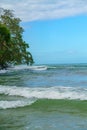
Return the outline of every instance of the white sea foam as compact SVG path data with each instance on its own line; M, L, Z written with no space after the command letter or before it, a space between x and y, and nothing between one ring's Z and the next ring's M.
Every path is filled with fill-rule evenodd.
M38 70L42 71L43 70L47 70L47 66L31 66L33 67L29 67L29 69L34 70Z
M6 70L0 70L0 74L1 74L14 71L23 70L34 70L32 71L36 70L34 71L40 71L47 70L47 66L31 66L23 65L20 65L16 66L9 68Z
M0 74L6 73L10 70L0 70Z
M23 87L3 86L0 85L0 94L2 94L14 96L20 96L30 99L30 98L45 99L76 99L83 100L87 100L87 89L70 87L57 87L41 88L33 88Z
M46 70L47 68L47 66L30 66L22 65L18 65L20 66L16 66L10 69L15 70L21 70L25 69L34 70Z
M11 101L2 101L4 100L0 101L0 109L14 108L21 107L25 106L30 105L36 101L36 100L22 101L23 100Z

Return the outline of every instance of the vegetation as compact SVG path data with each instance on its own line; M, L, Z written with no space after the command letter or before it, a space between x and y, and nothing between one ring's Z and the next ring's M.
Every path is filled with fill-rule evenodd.
M14 11L2 9L1 11L0 20L0 68L7 68L9 65L14 64L14 65L17 64L25 64L30 65L34 63L33 58L31 54L28 50L29 46L29 44L28 44L23 40L23 36L22 36L24 31L22 27L20 26L20 22L21 22L20 18L15 18L13 12Z
M0 68L6 68L7 66L7 61L8 63L11 55L11 54L9 50L10 44L10 33L8 29L4 26L0 25Z

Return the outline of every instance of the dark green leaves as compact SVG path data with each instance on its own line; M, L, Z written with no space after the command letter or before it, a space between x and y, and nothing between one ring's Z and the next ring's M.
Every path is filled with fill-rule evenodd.
M30 52L27 51L29 47L29 43L28 45L23 39L22 35L24 31L24 29L20 26L20 22L21 22L20 18L15 18L13 12L10 10L6 10L2 9L2 12L0 18L0 24L1 22L0 27L0 66L2 66L2 64L6 64L10 63L15 64L32 64L34 63L33 58Z

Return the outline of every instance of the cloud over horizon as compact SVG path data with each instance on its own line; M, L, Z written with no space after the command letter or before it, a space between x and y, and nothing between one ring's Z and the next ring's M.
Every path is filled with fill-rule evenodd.
M11 0L0 0L0 8L9 9L14 10L16 15L17 16L21 18L23 22L24 20L25 22L38 20L55 19L62 18L66 17L73 16L81 14L87 14L87 1L85 0L49 0L51 1L47 0L30 0L24 1L26 0L21 0L21 2L18 0L13 1Z

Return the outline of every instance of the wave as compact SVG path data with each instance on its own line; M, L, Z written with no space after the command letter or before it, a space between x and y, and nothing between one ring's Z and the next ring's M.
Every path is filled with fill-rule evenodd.
M33 66L21 65L14 66L10 68L9 68L6 70L0 70L0 74L8 73L11 72L24 70L37 71L51 70L63 70L61 69L66 70L72 70L72 71L76 70L74 71L79 70L87 70L87 65L79 65L81 64L77 65L72 64L68 65L69 64L65 65L67 64L62 65L64 64L60 65L37 65Z
M77 99L82 100L87 100L87 89L85 88L80 88L76 87L78 88L72 87L62 87L64 86L58 87L51 87L45 88L47 87L43 88L37 88L39 87L35 88L22 87L10 86L4 86L0 85L0 94L8 95L13 96L19 96L27 98L31 98L44 99L74 99L79 100Z
M19 65L17 66L16 66L9 68L6 70L0 70L0 74L12 72L16 71L25 70L38 71L40 71L47 70L47 66L29 66L23 65Z
M0 74L3 74L9 72L9 70L0 70Z
M24 101L19 100L15 101L2 101L4 100L0 101L0 109L14 108L22 107L31 105L32 104L36 101L35 98L34 100L30 100L26 101L22 100Z
M87 69L87 64L60 64L54 65L56 64L52 65L48 65L48 67L47 65L48 69L56 69L60 70L63 69L72 70L76 70L83 69L81 70L86 69Z
M46 70L48 68L45 66L32 66L20 65L21 66L16 66L13 68L11 69L14 70L21 70L25 69L34 70Z
M0 99L1 97L0 104L0 109L15 108L30 106L32 107L32 106L36 107L34 106L40 107L45 105L45 102L47 107L47 104L50 104L50 108L52 104L57 105L55 104L59 105L61 100L64 105L65 100L66 102L67 100L67 105L71 103L69 102L75 101L73 102L81 101L79 102L83 101L87 101L87 90L86 88L82 88L68 87L61 86L44 88L36 87L38 88L21 87L11 86L6 86L0 85Z

